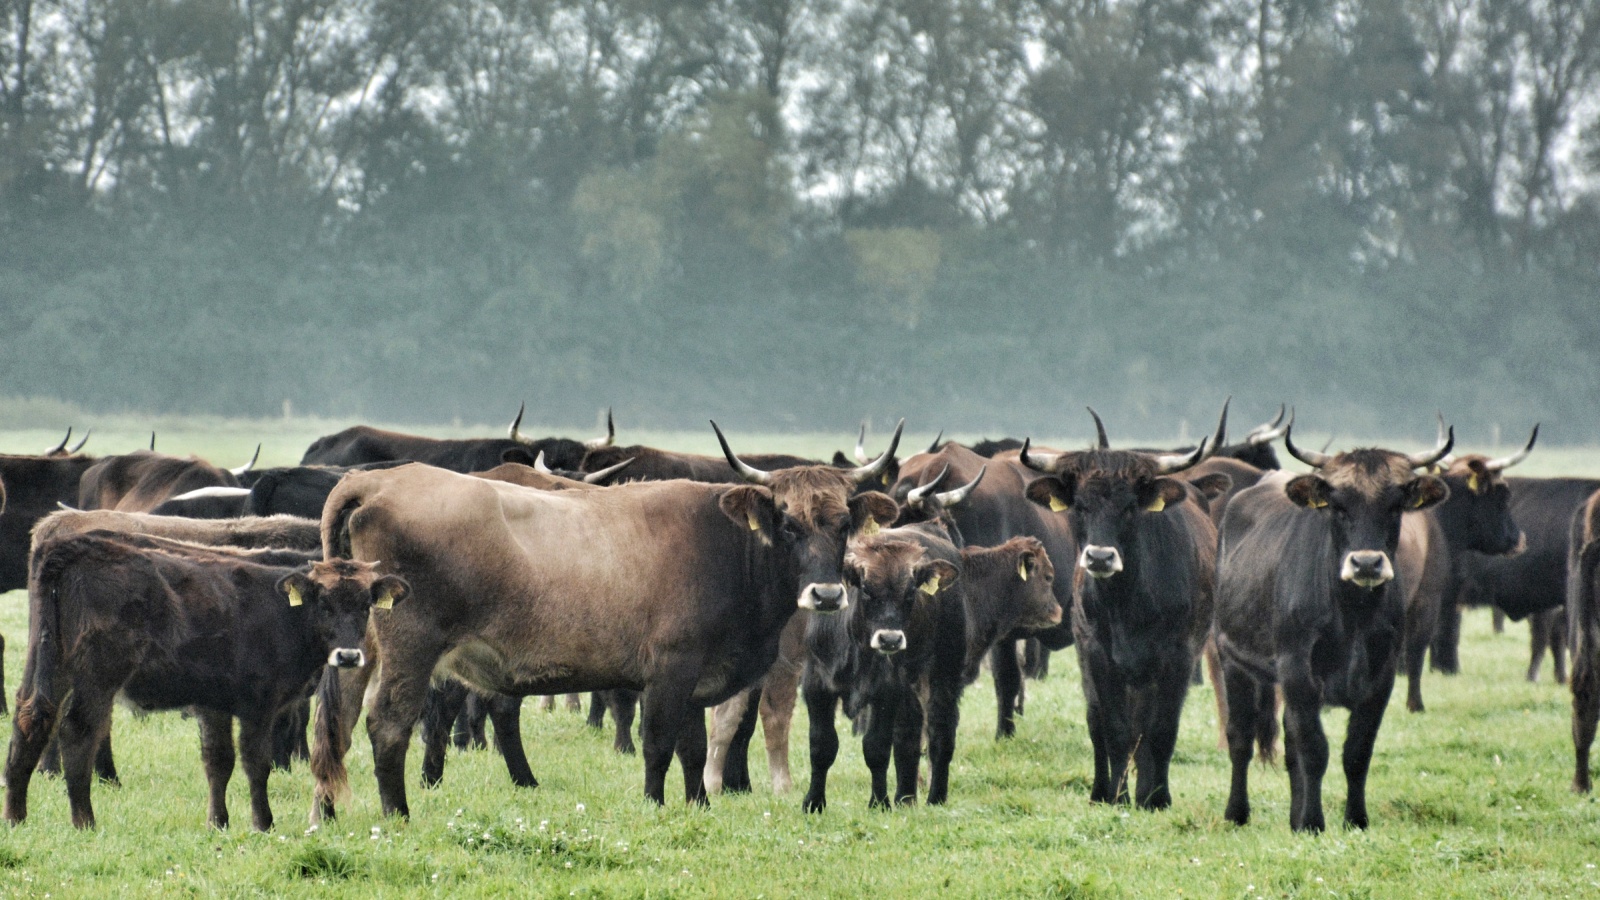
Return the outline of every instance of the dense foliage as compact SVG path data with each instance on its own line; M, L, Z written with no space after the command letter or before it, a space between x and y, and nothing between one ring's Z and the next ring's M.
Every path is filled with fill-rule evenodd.
M712 411L749 427L832 427L906 411L955 427L1022 431L1069 398L1116 410L1122 430L1170 432L1174 419L1208 420L1226 392L1266 407L1288 398L1329 428L1384 434L1409 421L1424 435L1436 408L1464 426L1554 424L1552 439L1580 440L1600 424L1600 318L1600 0L902 0L865 4L820 0L0 0L0 331L0 393L59 397L95 407L265 415L281 410L419 421L498 419L524 395L548 422L590 422L596 407L615 405L624 423L684 427Z

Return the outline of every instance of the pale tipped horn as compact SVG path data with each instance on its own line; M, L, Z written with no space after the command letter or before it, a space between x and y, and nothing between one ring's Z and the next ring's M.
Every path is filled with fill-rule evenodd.
M534 461L533 467L538 473L549 475L556 474L550 469L545 461L545 455L542 449L537 454Z
M986 472L987 464L984 464L974 479L966 485L952 490L935 494L934 499L942 506L947 508L955 506L965 501L981 482Z
M61 442L44 452L44 456L54 456L62 453L65 449L67 444L71 439L73 429L70 425L65 435Z
M1441 444L1445 441L1448 429L1446 422L1443 418L1442 411L1436 411L1437 428L1436 429L1436 445ZM1437 461L1440 466L1448 468L1454 461L1453 454L1448 454Z
M1030 454L1031 437L1024 439L1023 445L1019 452L1019 459L1025 467L1038 471L1048 473L1053 473L1057 463L1064 454L1053 454L1049 453L1037 454Z
M1246 435L1245 442L1252 445L1258 445L1270 443L1283 436L1284 429L1281 425L1287 410L1287 405L1280 403L1280 407L1276 415L1272 420L1257 426Z
M76 454L81 450L86 443L92 433L92 430L85 432L79 442L72 447L67 452L68 455Z
M1333 457L1326 454L1313 451L1302 451L1292 443L1292 426L1294 422L1294 413L1291 409L1289 421L1286 425L1284 435L1285 447L1292 457L1311 467L1319 469L1331 461Z
M1095 424L1097 436L1097 442L1096 449L1109 449L1109 443L1105 427L1100 417L1092 407L1086 407L1093 418Z
M1407 456L1408 460L1413 468L1421 468L1435 464L1448 455L1453 445L1453 426L1447 432L1444 438L1434 450Z
M615 465L586 475L582 479L585 483L594 484L602 484L613 475L630 465L636 458L630 457Z
M770 485L772 481L771 473L753 467L745 463L734 454L715 421L711 419L710 423L717 437L726 458L732 468L745 480L752 483L762 485Z
M525 411L525 400L519 407L518 413L516 415L508 430L508 438L526 445L534 445L534 441L521 434L520 427Z
M612 409L608 407L606 419L607 423L607 434L603 437L595 438L583 443L585 447L591 449L599 449L613 446L615 437L614 420L613 421Z
M1207 436L1201 440L1200 445L1192 452L1185 454L1158 454L1155 458L1159 474L1172 474L1183 471L1196 465L1208 455L1208 451L1211 447L1211 437Z
M893 458L898 446L905 422L903 418L897 424L889 445L885 452L870 464L852 470L850 476L857 485L877 477L886 470L888 464Z
M259 455L261 451L262 445L259 441L253 455L249 461L242 466L230 469L229 471L236 476L245 474L251 470L259 459Z
M867 423L864 419L859 428L857 441L854 450L854 459L860 465L866 465L871 459L867 455L864 444Z
M1226 442L1227 435L1226 431L1228 414L1231 403L1231 395L1224 401L1216 432L1210 443L1209 451L1201 458L1208 458L1216 453Z
M1540 425L1536 423L1528 441L1524 448L1511 456L1490 460L1485 463L1486 468L1491 471L1500 471L1523 462L1531 452L1537 439Z
M906 496L906 506L920 504L928 495L935 492L949 474L949 466L945 465L934 479L911 490Z

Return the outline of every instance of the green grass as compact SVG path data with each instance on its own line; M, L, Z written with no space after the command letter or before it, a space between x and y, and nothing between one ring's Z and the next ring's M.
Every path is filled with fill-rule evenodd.
M1525 627L1494 635L1482 610L1467 614L1460 677L1426 677L1427 714L1406 714L1400 684L1380 736L1369 787L1372 829L1301 836L1288 832L1288 780L1280 768L1252 769L1253 824L1241 829L1222 821L1228 778L1209 685L1191 690L1173 770L1174 807L1157 815L1087 803L1091 759L1072 652L1055 657L1051 679L1033 684L1016 739L995 743L993 695L986 675L966 695L948 806L868 811L868 783L858 744L843 723L827 813L808 817L798 807L808 776L802 710L791 754L798 789L777 797L766 787L764 753L753 751L754 794L716 797L707 810L683 806L677 766L668 777L669 805L659 809L642 800L642 764L611 751L609 734L591 731L572 713L524 708L524 737L540 788L513 789L497 756L487 752L452 753L440 788L421 789L417 746L407 759L411 823L381 817L363 728L350 755L353 797L338 821L306 833L311 784L304 766L271 779L277 831L264 835L248 831L248 793L238 772L228 796L236 827L226 834L207 829L196 725L173 712L140 717L118 707L114 732L124 786L95 788L98 832L72 830L60 780L35 778L27 824L0 832L0 893L29 897L314 896L767 897L945 896L1132 897L1592 897L1600 883L1600 804L1570 793L1571 755L1566 688L1524 682ZM292 462L312 437L346 424L293 420L288 423L174 423L162 448L242 462L257 439L268 441L265 462ZM22 666L27 627L24 596L0 595L7 690L14 690ZM1337 709L1324 715L1335 750L1325 792L1329 820L1338 822L1345 790L1337 759L1346 715ZM829 450L851 443L849 435L747 439L753 449ZM1529 474L1594 471L1581 454L1534 453ZM132 448L142 423L104 433L92 421L101 453ZM36 450L60 439L43 431L0 435L0 449ZM624 432L623 440L662 440Z

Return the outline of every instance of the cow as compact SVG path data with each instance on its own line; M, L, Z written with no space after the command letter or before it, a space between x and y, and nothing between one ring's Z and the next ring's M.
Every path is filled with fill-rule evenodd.
M149 451L136 451L129 454L102 458L84 472L78 486L76 507L80 509L111 509L136 512L149 511L169 498L207 487L240 487L237 476L233 470L219 468L196 457L176 457Z
M1071 620L1086 701L1088 729L1095 756L1090 801L1120 803L1128 801L1126 778L1131 759L1139 774L1132 799L1140 808L1163 809L1172 804L1168 774L1190 676L1211 622L1216 530L1197 488L1173 476L1195 465L1205 455L1208 440L1188 455L1159 455L1110 449L1097 414L1098 446L1091 450L1056 454L1032 453L1026 443L1019 456L1026 466L1046 475L1027 484L1027 497L1036 504L1066 515L1080 552L1076 559Z
M1571 730L1574 744L1575 766L1571 789L1579 794L1591 792L1590 755L1600 715L1600 583L1596 580L1600 571L1600 489L1590 494L1569 521L1568 574L1566 584L1567 640L1572 656L1570 687L1572 695Z
M880 476L900 436L876 463L853 470L813 466L766 472L737 458L713 422L727 462L749 483L731 486L680 481L631 483L601 490L548 492L416 466L348 475L329 497L322 525L327 555L383 562L404 574L416 593L416 602L374 619L370 638L382 662L374 703L367 720L383 812L409 816L403 776L405 753L435 669L483 690L518 696L621 687L645 691L641 727L647 799L663 804L666 769L676 748L685 771L685 800L703 803L704 718L696 712L741 690L767 671L776 655L779 633L798 608L835 612L847 603L842 567L846 541L855 530L894 521L899 507L886 495L856 489ZM336 758L351 724L326 722L314 728L313 769L320 783L314 815L328 815L344 773L334 764L319 770L317 746L329 743Z
M1405 671L1408 679L1407 711L1420 712L1425 710L1420 688L1425 653L1435 634L1443 607L1457 596L1460 573L1471 555L1502 556L1519 552L1527 540L1512 514L1513 495L1502 472L1526 459L1537 441L1538 429L1536 424L1525 447L1511 456L1495 459L1477 455L1444 458L1436 473L1451 490L1446 500L1424 511L1408 513L1403 517L1401 542L1395 561L1406 601Z
M531 466L541 452L555 469L577 469L587 450L610 445L614 442L614 424L608 410L606 436L586 442L557 437L534 439L522 434L519 429L525 409L525 403L511 424L506 438L458 439L438 439L383 430L361 425L319 438L310 445L300 461L300 465L352 466L375 462L398 461L421 462L461 473L489 470L507 461Z
M612 468L627 460L633 461L627 472L630 479L655 481L683 479L707 483L739 483L742 479L739 473L730 470L725 460L718 457L668 451L640 445L620 447L606 447L589 450L578 468L585 473L595 473ZM751 465L769 471L805 466L825 465L820 461L787 454L749 454L743 458Z
M1515 621L1556 608L1565 603L1567 572L1567 524L1589 496L1600 487L1600 479L1511 477L1502 479L1510 494L1508 510L1525 535L1525 550L1514 555L1492 556L1468 553L1461 559L1455 603L1446 598L1432 644L1430 667L1450 675L1459 670L1458 650L1461 606L1480 604L1497 606Z
M230 551L142 536L95 531L40 546L30 593L30 646L6 768L5 820L16 825L26 819L28 781L58 718L72 823L80 829L96 825L90 795L92 753L109 728L113 698L120 696L137 707L151 710L194 707L200 723L202 752L210 790L208 821L219 829L230 824L224 793L234 765L232 718L240 721L239 754L249 781L254 828L266 832L274 823L267 796L272 720L324 666L361 666L364 660L361 644L369 609L390 607L409 591L402 578L378 574L374 565L349 561L313 562L292 551Z
M898 780L893 800L897 804L915 803L922 737L926 723L931 773L927 803L945 803L959 711L966 643L964 611L955 583L960 579L959 553L949 540L922 526L911 526L853 539L843 567L852 600L840 614L810 616L805 635L807 658L801 687L809 715L811 782L802 805L806 812L822 812L827 806L826 780L839 748L834 714L841 701L847 718L869 713L862 749L871 777L870 807L888 807L887 771L892 754Z
M1334 455L1301 450L1292 443L1292 419L1284 437L1286 451L1315 471L1299 477L1277 474L1234 496L1224 515L1219 543L1214 632L1223 669L1229 716L1227 730L1232 776L1224 817L1240 826L1250 819L1247 778L1254 745L1281 689L1284 706L1285 764L1290 776L1292 830L1320 832L1325 826L1320 787L1328 759L1328 745L1319 717L1323 705L1340 705L1351 709L1342 760L1348 788L1344 816L1346 825L1363 829L1369 824L1364 792L1374 744L1394 682L1404 629L1404 598L1393 582L1403 514L1437 505L1450 494L1444 479L1416 472L1444 458L1453 444L1453 431L1433 451L1412 455L1376 448L1350 450Z

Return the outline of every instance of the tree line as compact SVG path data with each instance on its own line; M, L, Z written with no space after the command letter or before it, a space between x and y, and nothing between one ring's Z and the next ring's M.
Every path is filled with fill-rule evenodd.
M523 396L544 422L590 423L598 405L637 425L692 425L712 411L750 427L845 427L863 414L937 413L948 427L1020 431L1093 402L1136 433L1208 418L1226 392L1268 407L1286 399L1345 433L1425 432L1436 408L1465 426L1563 423L1551 436L1580 441L1600 426L1600 180L1600 0L433 0L0 0L0 394L60 397L96 407L267 415L282 409L407 421L493 420Z

